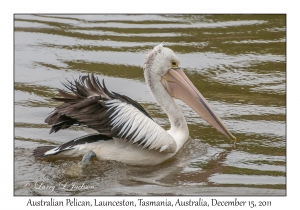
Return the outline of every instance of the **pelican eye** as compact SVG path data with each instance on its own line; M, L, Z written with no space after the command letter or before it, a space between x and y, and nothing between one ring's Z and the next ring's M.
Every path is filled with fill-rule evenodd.
M178 63L176 61L172 60L171 62L171 66L174 67L178 67Z

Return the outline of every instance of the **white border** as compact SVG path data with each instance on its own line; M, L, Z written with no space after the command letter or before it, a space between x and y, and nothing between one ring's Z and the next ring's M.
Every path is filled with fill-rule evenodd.
M214 13L276 13L287 14L287 106L287 178L287 197L238 197L238 199L244 199L257 201L262 200L268 200L272 201L272 208L293 207L298 205L299 167L298 158L299 148L297 145L299 138L295 133L299 129L297 120L300 105L298 102L299 90L296 85L300 83L299 66L299 33L299 18L298 4L294 1L282 1L268 0L263 1L259 0L245 1L236 0L234 1L200 1L195 0L175 1L168 0L134 1L130 0L88 1L81 2L75 1L63 1L59 0L45 1L32 0L28 1L15 0L8 3L8 1L2 3L1 16L1 84L1 117L2 115L1 126L2 135L1 142L2 153L1 162L1 206L8 207L25 207L27 202L30 197L13 197L13 189L13 102L13 14L18 13L121 13ZM97 199L120 200L122 197L96 197ZM82 200L93 200L93 197L77 197ZM219 197L216 199L229 200L235 197ZM58 200L64 200L70 197L57 197ZM155 200L155 197L142 197L149 200ZM129 200L134 199L139 199L136 197L124 197ZM176 200L178 197L167 197L171 200ZM212 197L202 197L208 200ZM65 209L67 207L56 207ZM33 197L36 200L41 198ZM160 199L164 197L156 197ZM78 207L70 207L73 209Z

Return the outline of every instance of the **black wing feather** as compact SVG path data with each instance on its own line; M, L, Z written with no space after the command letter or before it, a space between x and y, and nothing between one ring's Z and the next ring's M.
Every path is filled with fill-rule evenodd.
M103 134L113 137L119 137L110 124L109 117L114 116L119 112L113 108L108 107L106 102L116 99L131 105L141 111L144 115L153 120L144 108L140 104L128 97L114 92L109 92L105 85L104 81L103 79L102 85L94 74L89 74L84 76L80 76L79 79L72 82L67 80L68 82L62 84L71 92L69 93L62 90L58 90L62 98L53 98L53 99L64 103L56 108L45 120L46 123L52 126L50 133L59 131L61 129L66 129L73 125L85 125Z
M60 146L56 147L57 146L45 146L37 147L33 152L34 157L38 157L37 158L49 156L56 155L64 151L74 149L73 147L77 145L80 145L88 143L92 143L100 141L106 141L111 140L114 138L99 134L88 134L90 135L83 136L65 143ZM46 152L55 148L55 152L54 152L48 155L45 155Z

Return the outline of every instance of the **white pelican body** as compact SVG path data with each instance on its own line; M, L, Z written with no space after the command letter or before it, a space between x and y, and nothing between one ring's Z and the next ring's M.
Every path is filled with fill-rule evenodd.
M147 56L144 66L144 74L146 82L153 96L168 116L171 125L170 130L166 131L158 125L140 105L128 97L107 90L104 83L101 85L99 81L93 74L80 77L79 81L75 80L75 83L64 84L72 93L72 94L59 90L63 98L53 98L64 103L59 106L46 118L45 122L53 126L50 133L67 128L73 125L84 125L97 131L98 134L88 135L68 142L60 146L44 146L34 149L34 157L73 157L81 155L91 154L102 160L113 160L132 165L156 165L170 158L175 155L189 138L189 131L184 117L180 109L173 98L178 98L185 102L196 112L220 132L234 140L236 139L226 128L221 121L210 107L205 99L190 81L179 67L179 60L173 51L164 47L160 44L153 49Z

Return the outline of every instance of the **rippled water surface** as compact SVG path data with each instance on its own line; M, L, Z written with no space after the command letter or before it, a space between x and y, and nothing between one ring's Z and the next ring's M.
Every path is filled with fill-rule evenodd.
M286 15L15 15L15 78L14 87L15 132L14 191L15 195L285 195L286 183ZM43 121L58 103L50 99L58 95L57 88L64 88L61 82L75 78L82 74L92 72L105 79L107 87L112 91L127 95L142 104L154 119L167 130L169 125L167 117L151 96L145 83L141 66L148 51L161 42L175 51L186 74L211 104L227 126L238 139L238 143L234 146L231 141L211 127L187 106L183 103L179 102L188 123L191 139L172 160L154 167L134 167L115 162L94 160L83 169L80 165L80 158L60 160L37 160L32 157L32 152L35 147L45 145L58 145L91 132L82 128L73 128L49 135L50 127ZM85 189L71 189L72 182L78 186L84 185ZM62 184L68 186L63 189Z

